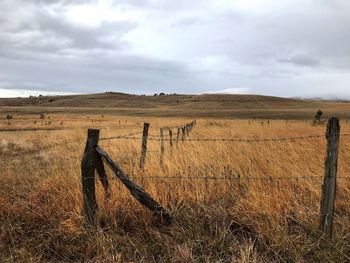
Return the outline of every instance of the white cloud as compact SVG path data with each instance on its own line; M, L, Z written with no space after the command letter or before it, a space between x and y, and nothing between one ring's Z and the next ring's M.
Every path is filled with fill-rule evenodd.
M210 91L201 93L202 94L249 94L250 92L251 91L247 88L228 88L226 89L214 91Z
M46 96L47 95L71 95L75 93L69 92L64 92L50 91L30 90L10 89L1 89L0 87L0 98L8 98L25 97L42 95Z

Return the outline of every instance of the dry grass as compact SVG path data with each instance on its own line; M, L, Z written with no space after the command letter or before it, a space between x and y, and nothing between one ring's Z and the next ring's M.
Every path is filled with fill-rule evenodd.
M253 143L201 142L183 142L171 152L167 144L164 169L159 168L159 142L151 140L144 173L138 168L141 140L123 140L101 141L101 145L127 173L146 188L154 198L171 211L175 218L174 224L168 227L160 225L149 212L138 204L118 180L114 180L111 172L107 168L113 192L111 200L104 201L102 188L98 185L99 215L102 226L96 230L83 228L80 162L88 126L101 128L101 136L120 135L142 130L143 121L151 122L151 134L157 135L160 127L187 123L190 119L133 118L129 117L102 116L50 115L51 125L33 124L39 117L26 115L15 119L9 126L5 121L0 126L0 130L11 127L17 131L0 132L0 262L126 262L319 262L348 262L350 257L350 184L348 179L339 179L334 238L328 241L317 233L319 204L326 144L324 137L298 141L267 142ZM263 125L258 121L199 119L190 137L257 138L295 136L325 133L325 127L313 127L303 121L272 121ZM348 137L341 139L339 167L339 177L350 175L350 154ZM214 180L178 179L168 180L142 179L141 176L186 176L190 177L207 176L222 177L239 175L243 178L239 184L236 180ZM243 180L247 176L295 177L306 176L316 176L312 179L286 180ZM40 129L50 127L58 130L19 131L32 128ZM343 123L341 132L350 132L350 127Z

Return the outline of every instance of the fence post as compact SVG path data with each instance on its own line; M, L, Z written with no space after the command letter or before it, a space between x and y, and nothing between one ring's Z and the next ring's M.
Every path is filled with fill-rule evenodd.
M185 126L184 126L181 128L182 132L182 141L186 140L185 139Z
M173 135L172 137L173 134L171 129L169 129L169 139L170 147L170 151L172 151L173 141Z
M141 152L140 163L140 167L143 171L145 162L147 150L147 143L149 127L150 124L148 123L144 123L143 131L142 144Z
M164 139L163 132L163 128L160 128L160 165L163 166L163 162L164 150Z
M328 122L326 135L327 141L327 150L325 164L325 170L324 181L322 187L322 194L320 208L320 224L319 229L325 233L328 237L332 237L334 209L335 208L336 188L337 164L338 156L340 127L338 118L330 118Z
M96 129L88 129L88 132L86 144L81 163L82 182L83 200L83 205L84 215L86 220L89 225L96 225L96 217L97 205L95 191L95 180L96 158L96 154L95 148L98 144L100 130Z
M179 137L180 135L181 129L179 128L177 128L177 132L176 141L176 147L178 148Z

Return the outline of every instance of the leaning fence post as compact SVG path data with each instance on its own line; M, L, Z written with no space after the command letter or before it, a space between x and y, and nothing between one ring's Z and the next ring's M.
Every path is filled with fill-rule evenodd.
M150 124L148 123L144 123L143 131L142 144L141 152L140 163L140 168L143 169L144 169L145 159L146 159L147 147L147 143L149 127Z
M324 181L322 187L322 194L320 208L320 224L319 229L325 233L328 237L332 237L334 209L335 208L336 188L337 164L338 156L340 127L338 118L330 118L328 122L326 135L327 141L327 153L325 163L325 170Z
M160 165L163 166L163 162L164 150L164 139L163 132L163 128L160 128Z
M95 191L95 179L96 159L96 155L95 148L98 143L100 130L96 129L88 129L88 132L86 144L81 163L82 182L83 200L83 205L84 215L86 220L89 225L96 225L96 217L97 205Z

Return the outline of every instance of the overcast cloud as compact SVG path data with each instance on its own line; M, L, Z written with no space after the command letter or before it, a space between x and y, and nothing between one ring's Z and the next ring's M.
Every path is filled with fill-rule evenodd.
M114 91L143 94L150 94L158 92L177 93L229 92L263 94L282 96L329 96L350 99L350 0L231 0L213 0L209 1L191 0L164 1L160 0L74 0L0 0L0 96L16 96L20 94L27 95L32 91L53 92L71 92L82 93Z

